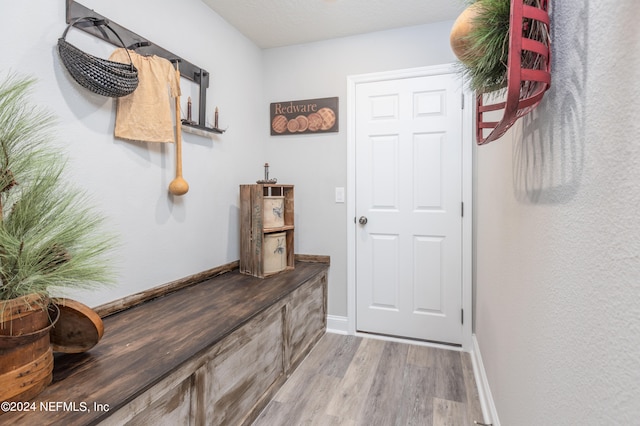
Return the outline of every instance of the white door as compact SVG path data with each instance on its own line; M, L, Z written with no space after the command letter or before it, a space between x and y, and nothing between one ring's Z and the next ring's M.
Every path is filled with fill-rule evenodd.
M358 331L457 344L462 342L462 89L459 77L454 73L360 83L355 86L355 191L356 235L356 326Z

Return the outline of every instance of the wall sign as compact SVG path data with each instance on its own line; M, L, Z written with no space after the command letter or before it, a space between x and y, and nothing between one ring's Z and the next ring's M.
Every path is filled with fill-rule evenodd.
M304 134L315 133L338 132L338 97L332 97L307 100L276 102L270 104L270 111L271 135L277 136L282 135Z

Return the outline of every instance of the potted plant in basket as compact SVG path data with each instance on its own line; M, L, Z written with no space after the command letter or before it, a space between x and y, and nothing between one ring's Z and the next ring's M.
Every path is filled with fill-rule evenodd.
M450 34L450 40L452 49L460 61L459 66L464 77L468 80L470 88L476 93L485 94L493 93L496 97L502 95L507 86L507 67L509 51L509 39L511 0L467 0L468 6L455 21ZM523 26L523 36L529 39L538 41L548 44L550 37L547 27L539 21L532 19L525 19ZM523 68L537 69L542 58L540 54L534 51L524 50L521 59ZM548 0L520 0L525 5L539 8ZM531 89L524 86L523 90Z
M87 289L109 283L112 279L108 255L116 242L113 236L101 230L105 219L87 205L87 194L64 181L63 172L66 160L61 150L51 145L53 117L46 111L29 104L27 94L35 80L9 75L0 84L0 401L16 400L25 401L35 396L51 382L53 363L52 351L49 342L49 330L56 320L57 312L50 304L50 298L59 289Z

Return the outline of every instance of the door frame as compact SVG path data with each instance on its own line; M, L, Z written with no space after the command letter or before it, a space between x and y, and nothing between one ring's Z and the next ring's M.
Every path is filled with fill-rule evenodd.
M355 163L356 140L355 121L356 88L358 84L399 79L454 73L460 73L454 64L440 65L347 76L347 196L346 200L347 220L347 332L352 335L357 335L356 326L356 238L357 226L354 220L356 216L355 206L356 202L355 185L356 176ZM472 129L475 105L472 94L463 83L461 101L463 108L462 131L462 200L464 204L464 214L462 220L462 305L464 312L464 318L462 336L462 351L472 351L472 329L473 317L472 288L473 248L472 244L473 204L473 181L474 165L473 152L474 138Z

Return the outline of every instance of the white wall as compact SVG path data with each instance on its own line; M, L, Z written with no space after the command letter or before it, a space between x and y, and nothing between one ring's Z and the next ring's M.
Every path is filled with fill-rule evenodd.
M94 204L110 219L109 227L121 236L122 246L117 255L118 285L101 291L69 294L93 307L239 258L238 184L253 182L263 176L263 162L271 163L271 176L296 185L296 253L331 255L329 312L334 315L347 315L346 205L334 203L334 187L346 187L346 77L350 75L453 62L453 58L447 43L451 22L413 27L296 46L261 51L199 0L175 2L164 0L115 1L83 0L82 4L212 73L208 96L209 117L217 105L220 109L220 127L230 127L224 135L205 138L183 132L183 175L190 185L188 195L174 198L166 190L175 173L173 146L122 141L112 137L115 117L115 102L81 89L63 70L54 47L65 27L65 1L33 0L2 4L0 37L5 40L0 57L0 73L12 72L38 77L31 100L52 110L59 117L58 142L68 150L70 180L92 194ZM279 138L269 136L269 102L333 96L340 97L340 133ZM107 58L114 47L78 30L70 30L67 40L98 56ZM183 78L183 109L190 94L194 101L194 116L197 96L195 86Z
M553 87L537 111L500 140L478 148L476 332L489 384L502 425L636 425L640 416L640 226L637 215L640 204L640 82L640 37L635 29L640 3L634 0L591 2L585 1L553 2Z
M96 206L110 219L109 227L122 237L122 246L117 255L118 283L115 287L76 295L77 299L94 306L239 259L238 184L254 181L261 176L264 159L261 126L264 107L262 100L262 57L259 49L198 0L162 1L148 0L126 1L80 0L82 4L210 72L211 81L208 93L208 114L212 119L214 107L220 107L220 127L230 127L225 134L212 139L183 133L183 169L191 190L184 196L174 198L166 191L175 174L174 146L120 141L113 138L115 106L113 100L95 95L78 86L65 72L59 61L55 46L65 27L65 0L32 0L23 2L3 2L0 6L0 38L3 42L0 58L0 75L9 72L37 77L38 82L33 91L33 102L47 107L59 117L58 140L68 151L70 180L90 193ZM71 30L67 40L98 56L107 58L114 47L78 30ZM190 82L182 78L184 95L182 105L186 110L186 98L194 88Z
M328 310L331 315L347 316L347 223L346 204L335 204L335 187L347 187L347 151L346 110L347 76L368 73L440 64L453 62L455 58L450 50L448 39L452 22L412 27L295 46L264 50L264 80L265 106L262 118L262 131L267 137L267 155L273 177L277 177L281 183L296 184L296 253L322 254L331 255ZM339 96L339 132L314 135L288 136L268 136L270 123L267 106L272 102L328 97Z

